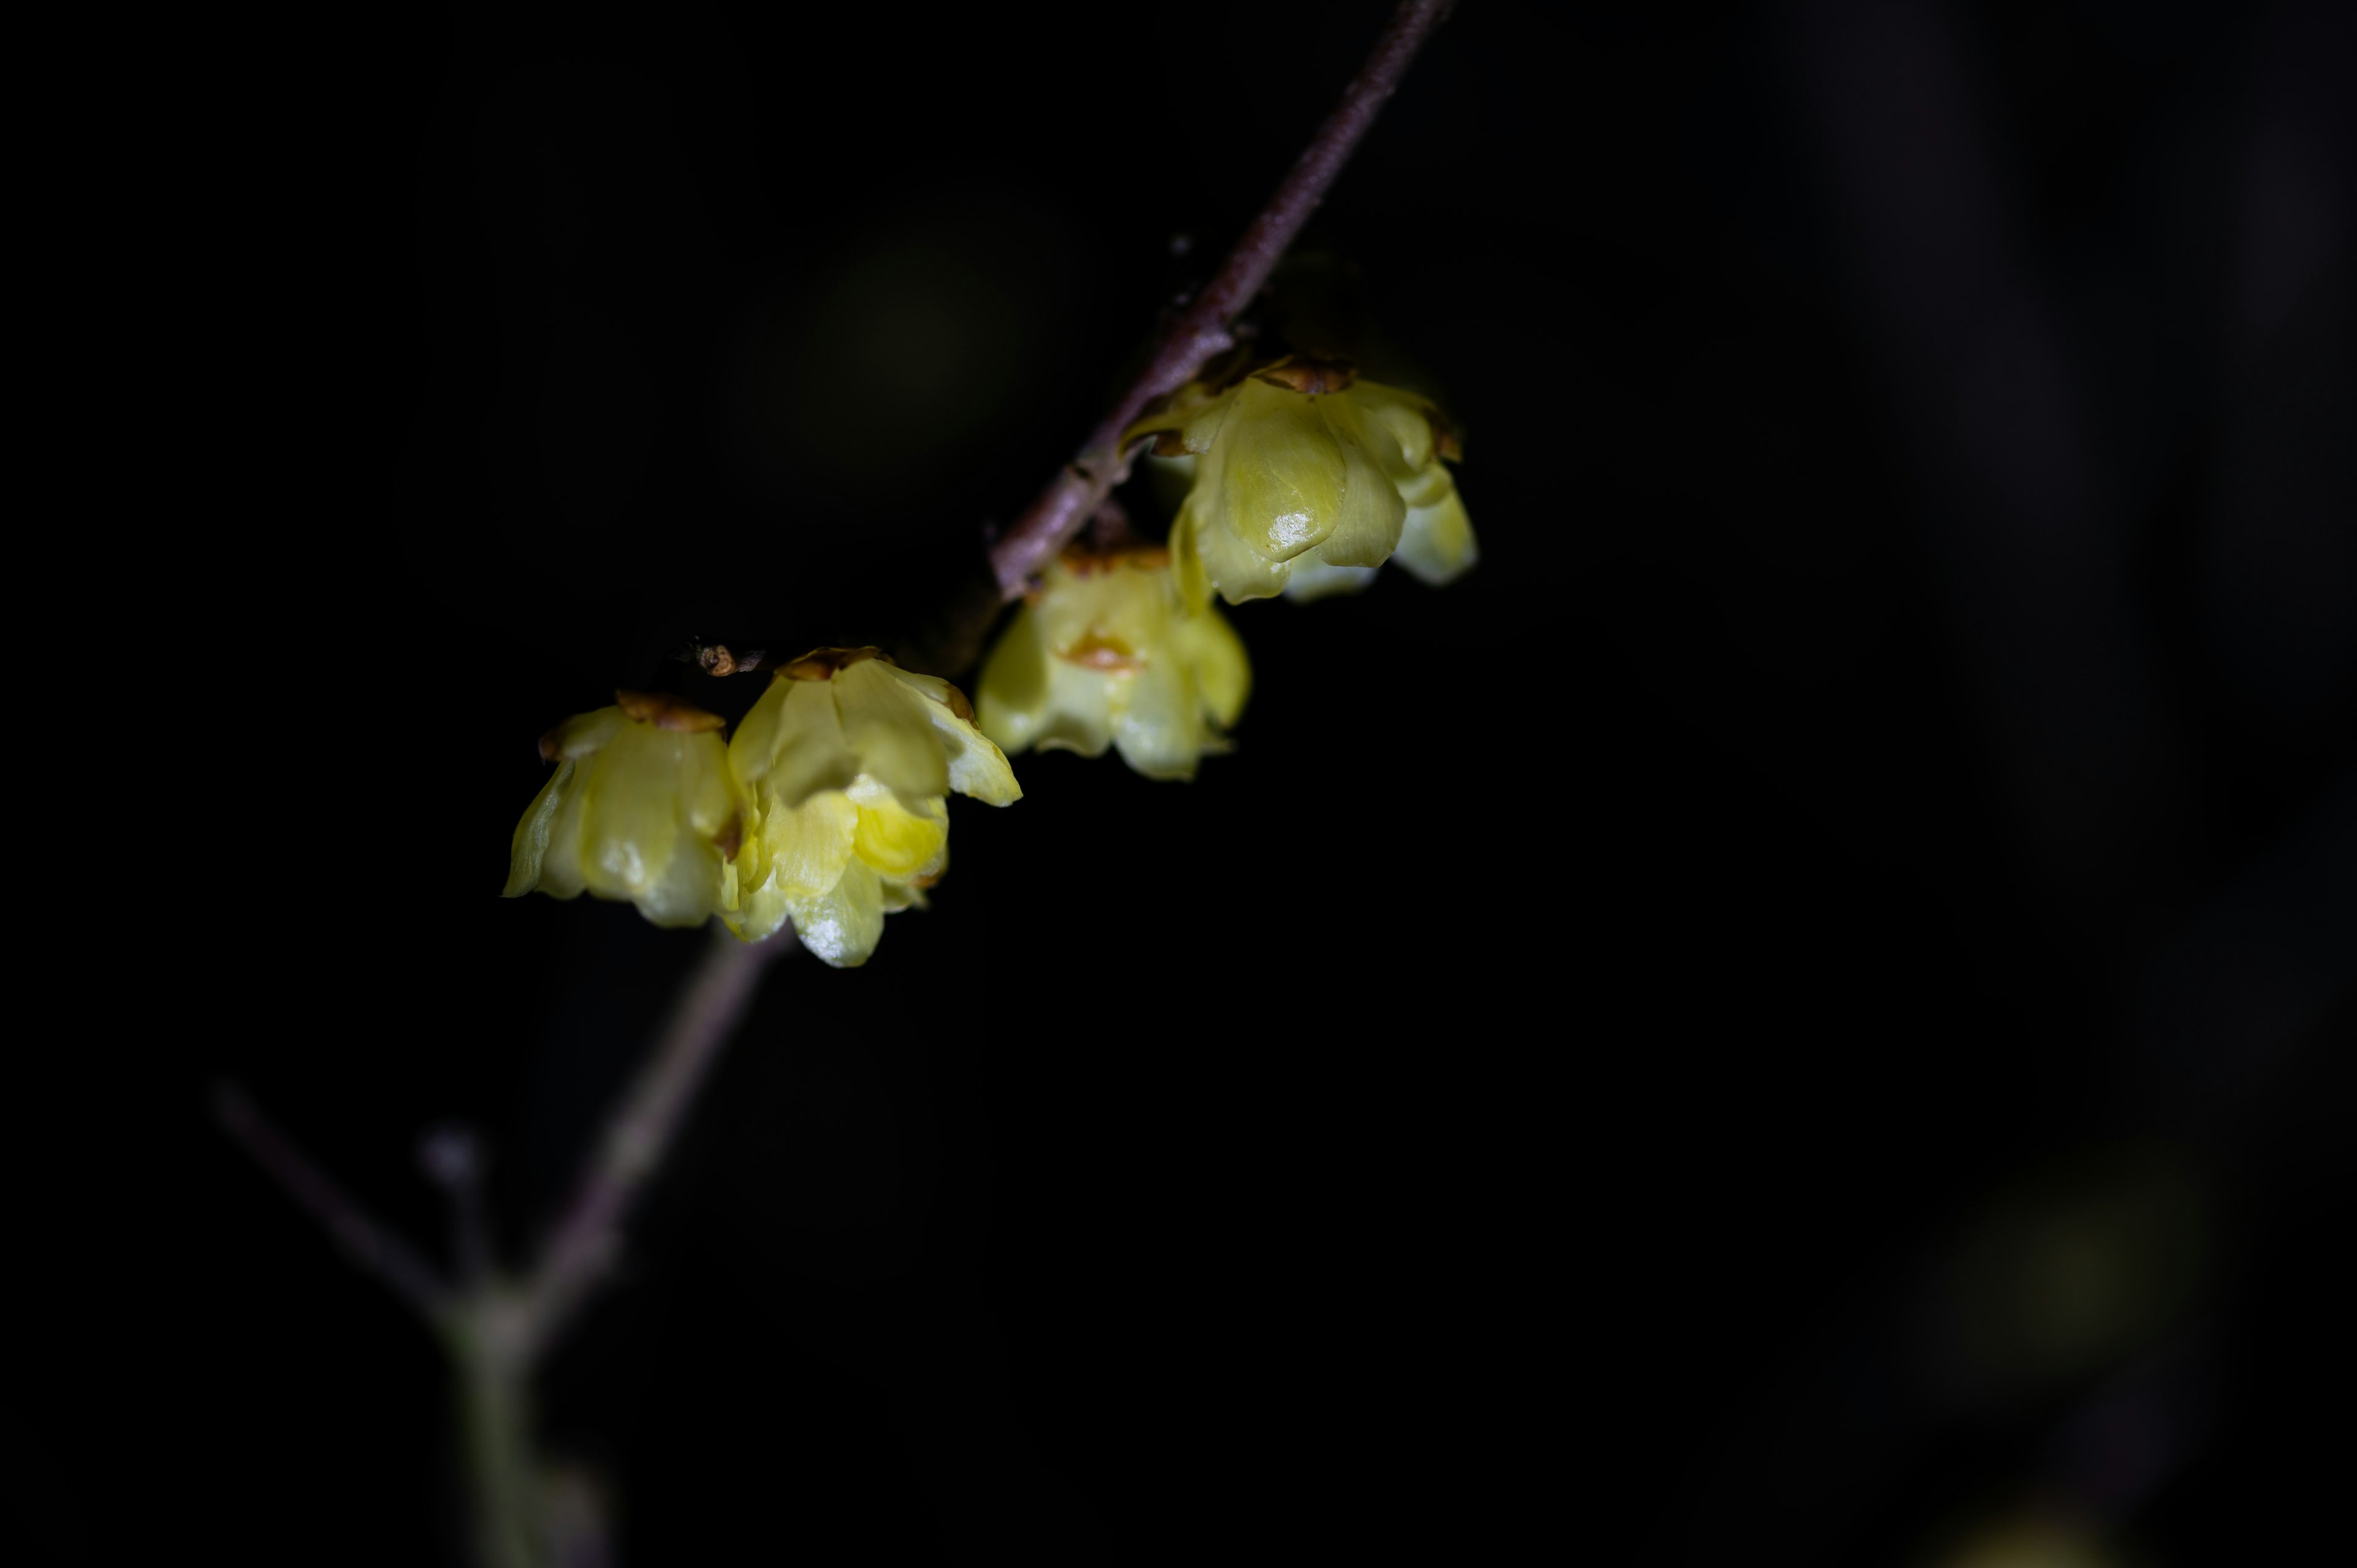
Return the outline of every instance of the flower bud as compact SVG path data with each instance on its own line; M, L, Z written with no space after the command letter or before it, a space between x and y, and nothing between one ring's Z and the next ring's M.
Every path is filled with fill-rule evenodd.
M727 905L730 928L747 940L762 940L791 920L802 945L833 966L864 964L880 939L885 914L917 905L946 867L947 795L952 790L1003 806L1022 795L1004 756L974 725L964 696L946 682L902 671L871 649L823 649L784 666L738 727L727 753L753 801L743 850L730 868Z
M1249 692L1250 669L1242 643L1225 619L1207 606L1191 613L1181 601L1166 551L1145 549L1099 554L1073 550L1048 568L1038 588L1017 610L985 664L980 688L980 726L1007 750L1065 748L1095 757L1113 744L1133 769L1154 779L1192 779L1200 757L1228 748L1222 732L1235 723Z
M575 716L543 738L542 754L558 766L521 820L511 840L511 866L503 896L513 897L536 890L565 900L587 891L599 898L631 901L653 924L680 927L698 926L723 907L727 860L736 853L746 801L733 779L718 718L664 694L619 692L618 705Z

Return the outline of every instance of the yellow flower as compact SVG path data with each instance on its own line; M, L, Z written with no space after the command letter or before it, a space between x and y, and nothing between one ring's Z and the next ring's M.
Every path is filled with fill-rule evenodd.
M1096 757L1113 744L1134 769L1152 779L1192 779L1200 756L1227 749L1222 732L1234 724L1248 693L1251 671L1242 643L1225 619L1207 606L1192 613L1181 602L1165 550L1143 549L1099 554L1069 549L1017 612L985 665L979 691L981 728L1010 752L1061 747Z
M1204 605L1214 588L1232 604L1286 592L1301 599L1361 587L1395 553L1411 573L1437 585L1470 568L1477 553L1469 517L1441 459L1456 451L1432 404L1397 389L1358 379L1351 367L1296 356L1266 366L1223 390L1191 385L1161 412L1133 425L1128 436L1155 434L1158 456L1200 458L1170 538L1175 571L1189 604Z
M1022 795L1002 752L974 726L964 696L946 682L900 670L872 649L823 649L782 668L739 726L728 748L737 774L754 800L743 850L730 868L727 919L745 940L762 940L791 919L803 946L837 968L864 964L880 939L885 915L918 904L946 865L947 795L952 789L1002 806Z
M745 800L732 776L719 718L665 694L618 692L618 705L575 716L542 739L542 754L558 766L520 821L511 841L511 867L503 896L513 897L536 890L567 900L586 890L600 898L632 901L646 918L661 926L697 926L723 907L728 858L736 853Z

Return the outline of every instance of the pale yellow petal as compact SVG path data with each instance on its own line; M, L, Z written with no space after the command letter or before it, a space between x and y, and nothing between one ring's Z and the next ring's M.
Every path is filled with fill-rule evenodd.
M1125 761L1137 773L1157 779L1192 779L1205 738L1201 705L1181 660L1165 655L1123 682L1125 689L1113 735Z
M1287 561L1318 544L1332 532L1341 516L1350 464L1314 397L1251 380L1237 389L1235 403L1204 467L1219 469L1216 521L1240 542L1273 562ZM1219 580L1219 564L1209 538L1203 542L1215 583Z
M929 702L948 705L954 688L951 682L942 678L906 670L894 663L875 660L876 668L884 674Z
M935 714L935 725L953 740L950 759L950 785L954 791L994 806L1006 806L1022 798L1023 791L1003 751L974 725L944 711Z
M577 765L570 760L561 761L525 811L511 837L511 870L502 897L517 897L539 888L561 898L578 895L577 855L570 843L560 843L553 880L566 886L565 892L544 885L544 866L550 858L553 831L561 815L570 815L570 825L577 827L577 808L566 813Z
M1036 606L1026 606L1026 613L1036 618L1041 640L1050 654L1067 653L1093 632L1105 618L1105 585L1115 574L1109 572L1078 575L1057 563L1042 573Z
M1179 428L1180 441L1189 454L1200 455L1210 450L1234 405L1234 391L1226 392L1189 406Z
M856 811L853 850L856 856L883 876L906 879L929 874L944 855L948 828L945 801L938 797L911 803L865 778L846 795Z
M1182 606L1192 611L1200 611L1208 606L1211 587L1202 561L1200 546L1201 530L1208 525L1208 514L1198 510L1195 497L1191 495L1177 515L1168 540L1172 560L1171 570Z
M618 704L571 716L549 735L543 744L549 748L543 754L566 760L579 760L597 752L632 722Z
M846 789L861 769L845 736L830 682L776 678L739 725L729 749L738 776L765 808L795 807L820 790Z
M1203 579L1230 604L1274 596L1282 592L1289 575L1289 562L1272 561L1248 547L1226 526L1214 522L1198 529L1194 539L1199 550Z
M1038 749L1068 749L1092 757L1103 755L1112 741L1113 691L1121 678L1056 659L1049 665L1050 699L1033 743Z
M895 677L891 667L871 659L839 671L832 682L845 736L859 762L859 772L872 778L910 801L947 794L950 785L946 749L931 710L947 711Z
M1028 605L1018 607L985 662L977 692L977 720L980 728L1006 751L1019 752L1031 745L1045 718L1049 697L1049 656L1041 623Z
M1233 727L1251 691L1251 668L1244 646L1231 624L1214 609L1207 609L1198 616L1178 618L1172 631L1175 650L1188 665L1207 715L1222 730Z
M1445 463L1434 461L1398 486L1404 501L1411 510L1437 505L1453 491L1453 482Z
M1366 417L1346 395L1327 395L1312 400L1328 423L1345 458L1346 474L1335 528L1313 551L1316 557L1329 566L1377 567L1389 558L1398 542L1407 510L1389 468L1403 474L1408 470L1397 458L1398 445L1388 432Z
M883 908L887 914L897 913L910 908L930 909L930 902L923 889L914 884L879 877L879 890Z
M731 930L745 941L766 940L783 928L790 918L787 897L773 875L752 892L740 892L736 900L737 908L724 916Z
M1120 443L1125 449L1131 442L1151 433L1178 435L1188 452L1199 454L1210 450L1235 399L1235 388L1213 394L1192 383L1168 401L1163 409L1138 420L1124 435Z
M707 839L717 838L734 818L741 823L748 802L735 775L726 743L713 731L678 737L684 742L680 786L683 818L691 830Z
M559 899L570 899L587 890L587 871L583 854L586 797L579 763L576 763L573 778L563 793L550 825L546 847L538 870L537 890Z
M958 689L947 681L884 664L885 672L922 697L922 713L944 749L951 789L994 805L1007 805L1021 798L1023 792L1003 751L971 720L960 716L959 709L972 710Z
M806 949L833 967L856 967L864 963L873 952L882 934L885 914L877 874L856 858L849 863L834 886L820 896L789 901L797 937Z
M1395 479L1420 469L1432 460L1434 431L1426 400L1399 389L1361 379L1343 393L1372 421L1388 432L1397 447L1401 467L1391 471ZM1388 461L1387 454L1378 452L1378 458Z
M834 885L852 858L857 822L856 810L843 790L825 790L811 796L800 808L774 809L762 813L758 827L758 854L752 867L757 887L774 882L780 895L790 899L819 897ZM756 853L749 842L747 853Z
M681 827L678 811L679 755L673 743L685 737L635 722L620 731L582 768L583 822L581 845L584 877L589 892L603 898L635 900L662 876L680 847Z
M686 928L703 925L724 906L723 864L716 848L706 840L683 834L674 852L633 898L642 917L662 927Z
M1466 509L1452 482L1447 483L1445 495L1434 505L1413 509L1408 514L1397 556L1403 567L1430 585L1445 585L1478 563L1478 546Z
M1378 576L1379 568L1361 566L1334 566L1316 558L1312 556L1297 559L1291 565L1291 573L1284 596L1292 602L1306 603L1330 596L1363 591Z

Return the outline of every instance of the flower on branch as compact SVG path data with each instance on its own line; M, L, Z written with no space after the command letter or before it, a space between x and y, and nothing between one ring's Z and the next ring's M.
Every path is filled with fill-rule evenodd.
M1213 588L1231 604L1286 593L1301 599L1362 586L1394 553L1410 571L1429 584L1444 584L1473 565L1477 553L1469 516L1441 458L1458 456L1454 438L1434 405L1412 393L1358 378L1354 368L1337 361L1296 355L1264 366L1223 387L1198 381L1129 429L1125 439L1154 434L1158 456L1197 458L1191 487L1172 530L1171 552L1181 591L1189 605L1204 605Z
M726 919L747 941L765 940L791 919L803 946L833 966L864 964L880 939L885 915L919 904L946 866L947 794L952 790L1002 806L1022 794L1004 755L975 725L964 695L947 682L903 671L872 649L822 649L783 667L737 728L727 752L752 801L742 850L729 869Z
M1112 744L1134 770L1154 779L1191 779L1200 757L1228 749L1222 732L1234 725L1248 694L1251 671L1242 642L1223 618L1208 606L1191 610L1181 599L1166 550L1148 548L1094 553L1072 547L1049 567L1015 615L985 664L979 689L981 727L1007 750L1063 748L1097 757Z
M630 901L657 926L698 926L724 906L727 862L735 854L748 801L732 774L718 717L665 694L622 691L616 705L572 717L542 739L542 755L558 765L513 832L506 897L539 891L565 900L587 891L599 898Z

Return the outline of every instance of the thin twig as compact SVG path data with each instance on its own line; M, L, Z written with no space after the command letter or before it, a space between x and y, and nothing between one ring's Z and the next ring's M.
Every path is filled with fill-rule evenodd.
M516 1330L527 1360L548 1348L616 1256L630 1209L662 1162L694 1093L748 1007L766 966L794 945L783 933L759 943L744 944L716 926L707 951L679 996L655 1051L614 1110L565 1210L549 1234L519 1296Z
M222 1083L214 1090L212 1112L226 1133L246 1150L301 1207L308 1210L352 1261L400 1295L432 1324L441 1326L453 1305L453 1291L428 1262L404 1241L388 1230L292 1144L235 1084Z
M1162 335L1146 369L1113 407L1079 454L991 550L991 563L1003 599L1017 598L1031 577L1071 540L1127 472L1120 438L1153 400L1183 387L1214 356L1233 345L1229 325L1256 295L1369 127L1431 31L1451 8L1452 0L1403 0L1359 74L1211 281Z

